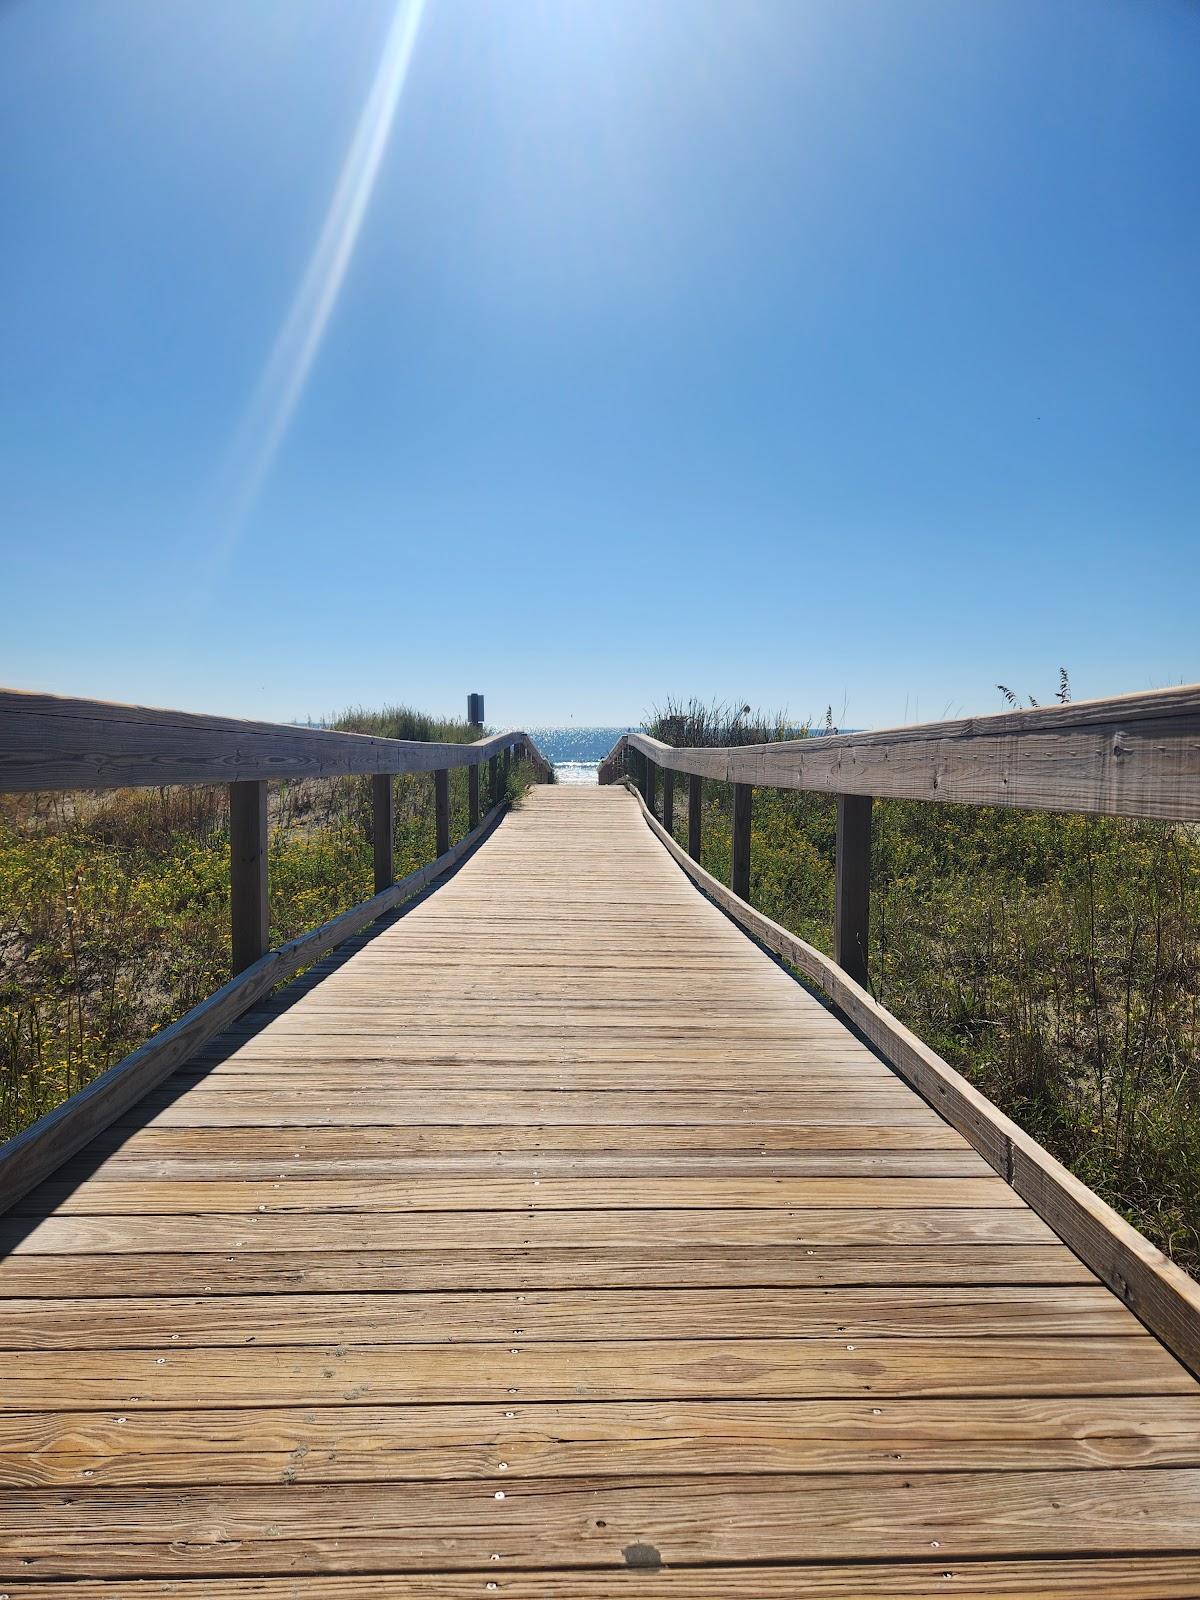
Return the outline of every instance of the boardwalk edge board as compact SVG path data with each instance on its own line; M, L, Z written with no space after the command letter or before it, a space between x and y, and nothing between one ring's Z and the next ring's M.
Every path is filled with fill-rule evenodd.
M203 1001L0 1148L0 1215L7 1211L62 1164L146 1096L260 998L450 872L494 830L508 806L502 801L445 853L337 917L272 950Z
M886 1062L955 1128L1100 1279L1192 1373L1200 1376L1200 1286L905 1026L828 957L748 904L696 863L650 811L633 784L627 784L650 828L696 885L751 936L825 991L839 1012L859 1030Z

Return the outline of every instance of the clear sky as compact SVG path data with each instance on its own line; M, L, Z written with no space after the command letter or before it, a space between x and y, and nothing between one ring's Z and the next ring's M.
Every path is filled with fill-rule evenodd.
M867 725L1000 708L996 680L1047 700L1065 663L1080 697L1200 679L1200 5L1187 0L503 0L108 0L0 0L0 683L281 719L396 699L455 713L481 688L493 722L628 721L668 693L729 698Z

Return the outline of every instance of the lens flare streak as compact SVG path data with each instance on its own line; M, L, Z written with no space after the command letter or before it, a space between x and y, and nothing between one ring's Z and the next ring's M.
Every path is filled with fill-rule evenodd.
M226 548L234 544L268 475L301 398L342 287L368 209L412 57L425 0L398 0L372 86L360 117L312 255L281 328L230 453L227 480L229 484Z

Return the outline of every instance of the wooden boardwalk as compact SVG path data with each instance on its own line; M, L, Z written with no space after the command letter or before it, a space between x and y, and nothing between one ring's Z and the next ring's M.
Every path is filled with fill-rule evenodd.
M0 1220L0 1591L14 1600L329 1597L702 1597L1021 1596L1179 1600L1200 1595L1200 1386L944 1121L693 888L621 789L538 788L443 888L246 1019Z

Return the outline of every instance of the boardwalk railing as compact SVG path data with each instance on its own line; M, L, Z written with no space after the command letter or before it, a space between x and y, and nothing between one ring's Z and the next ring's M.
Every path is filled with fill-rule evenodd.
M877 797L1184 821L1200 820L1200 685L1181 688L883 731L815 737L719 748L675 748L640 732L623 735L600 766L601 784L624 777L631 752L636 758L639 787L650 810L656 810L659 768L663 777L663 818L672 828L675 773L688 775L688 854L700 860L701 783L706 777L734 786L731 888L743 900L748 894L753 787L822 791L837 798L837 851L834 938L835 960L860 983L866 982L872 798Z
M1195 1372L1200 1373L1200 1287L875 1000L867 988L872 800L877 797L1200 822L1200 685L1175 689L877 732L822 736L743 746L675 748L643 733L623 734L599 768L600 783L634 780L647 821L691 878L753 937L822 989L884 1059L952 1124L1086 1263ZM755 786L819 791L837 796L833 960L749 905L753 792ZM731 884L723 885L700 866L703 780L718 780L733 786ZM674 838L675 774L688 776L687 849Z
M492 829L501 814L510 760L525 758L544 779L551 767L525 731L500 732L470 744L401 740L301 726L254 722L0 689L0 793L228 784L230 808L232 976L230 982L0 1149L0 1213L103 1129L263 995L450 870ZM375 895L345 913L273 950L269 947L267 783L271 780L349 776L371 776ZM433 774L437 858L399 881L393 876L394 775L425 773ZM468 775L468 832L454 844L450 841L449 771L464 767ZM487 812L481 815L481 770L485 763Z

